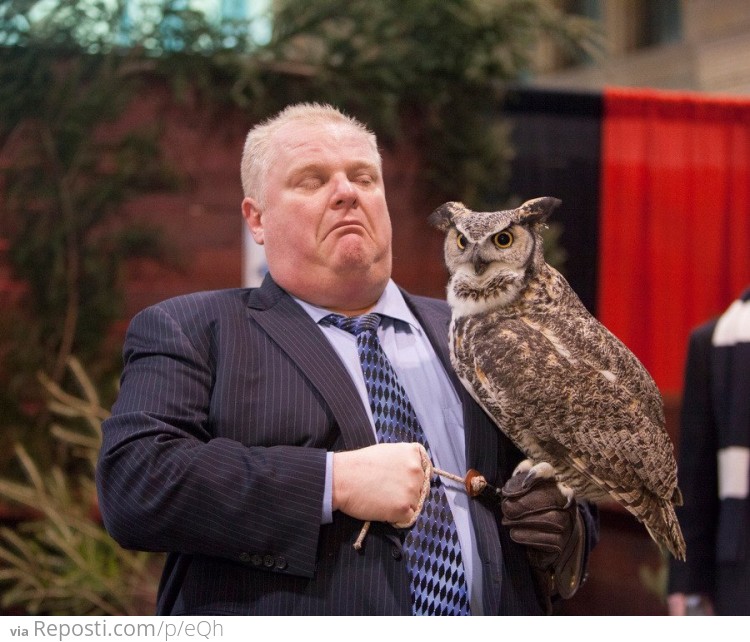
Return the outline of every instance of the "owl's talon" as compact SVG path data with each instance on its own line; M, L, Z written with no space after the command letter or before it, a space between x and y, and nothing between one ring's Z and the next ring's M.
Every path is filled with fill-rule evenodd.
M552 465L546 462L541 462L531 466L527 471L523 486L528 487L532 485L538 479L554 479L556 474ZM526 462L522 462L523 465Z
M535 478L548 479L555 478L556 472L552 465L547 462L541 462L534 465L529 471L527 476L532 476Z
M537 479L556 479L556 472L553 466L547 462L541 462L534 464L532 460L526 459L517 465L512 475L525 474L525 478L522 484L522 488L527 488L533 485ZM558 482L557 487L561 494L566 500L565 508L568 508L573 502L575 498L575 494L574 490L565 484Z
M519 463L513 471L512 476L515 476L519 474L523 474L528 473L533 466L533 461L530 459L525 459Z
M568 508L572 505L575 500L575 491L564 483L558 482L557 485L559 492L565 497L566 501L564 508Z

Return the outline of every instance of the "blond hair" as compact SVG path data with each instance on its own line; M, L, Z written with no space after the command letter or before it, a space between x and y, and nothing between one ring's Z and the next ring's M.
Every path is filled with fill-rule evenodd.
M292 122L302 122L313 125L342 124L351 127L365 135L371 145L380 165L382 161L377 145L377 139L373 132L357 119L346 114L329 104L311 103L299 103L288 106L277 114L263 121L251 129L247 135L243 150L241 164L241 177L244 195L254 198L260 203L264 203L264 180L271 166L275 153L273 139L278 130Z

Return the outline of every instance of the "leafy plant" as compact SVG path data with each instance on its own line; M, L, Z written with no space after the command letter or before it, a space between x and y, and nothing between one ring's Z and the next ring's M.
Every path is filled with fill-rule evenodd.
M6 391L0 399L5 429L0 437L3 445L19 433L36 457L46 450L39 433L48 419L35 371L44 370L57 385L63 382L69 355L76 353L89 364L99 363L99 371L112 368L111 355L101 355L100 349L108 327L122 313L121 266L126 258L143 254L165 256L158 230L140 228L140 243L133 243L134 231L124 234L118 231L118 216L124 203L145 191L172 189L180 183L163 159L160 146L161 128L157 122L144 127L123 126L122 116L137 94L148 66L141 50L119 46L125 3L63 0L56 3L21 0L0 0L0 224L9 241L8 256L15 278L28 285L20 307L12 313L19 320L1 340L0 386Z
M536 46L542 37L552 38L566 47L576 49L595 47L595 34L589 22L565 13L551 0L383 0L375 3L368 0L281 0L277 5L270 42L255 54L271 69L287 69L292 76L280 96L331 101L364 118L387 143L400 137L415 140L427 160L425 179L431 190L454 200L464 200L476 207L488 204L488 196L502 201L511 152L506 130L498 116L504 85L530 71ZM256 83L247 83L246 103L257 102ZM272 102L268 89L259 98Z
M0 604L5 609L20 607L28 614L59 615L131 615L140 614L154 599L156 587L152 555L123 550L111 539L98 520L94 471L101 438L101 421L109 415L102 407L94 386L78 360L70 356L68 366L79 388L79 395L68 393L46 376L40 376L49 397L49 410L64 423L53 422L49 433L66 451L69 457L68 467L80 470L75 475L59 465L44 474L21 444L14 449L26 475L25 483L0 478L0 498L24 508L27 515L17 528L0 527L0 583L4 588Z
M14 49L6 66L35 67L36 75L14 75L12 81L0 83L3 93L15 97L7 102L0 97L0 140L12 160L4 169L4 212L10 228L14 231L9 255L18 277L29 283L30 302L38 326L32 331L48 357L43 365L54 381L60 382L68 356L75 350L90 354L97 347L94 341L81 341L79 320L85 317L91 333L100 335L119 312L116 296L100 296L117 291L119 248L111 247L108 237L95 234L126 200L144 190L168 186L171 178L160 160L156 132L130 131L118 135L103 127L114 124L133 94L135 81L127 71L126 60L117 56L72 56L64 59L56 52L33 47Z

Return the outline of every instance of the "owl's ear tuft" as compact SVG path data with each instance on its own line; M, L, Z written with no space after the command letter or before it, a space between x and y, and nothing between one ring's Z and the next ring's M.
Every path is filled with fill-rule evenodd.
M561 200L553 197L540 197L524 202L518 209L521 215L519 220L528 224L544 222L562 202Z
M444 232L448 230L453 224L453 217L455 212L460 209L465 209L462 203L456 202L446 202L431 213L428 218L428 223L437 229Z

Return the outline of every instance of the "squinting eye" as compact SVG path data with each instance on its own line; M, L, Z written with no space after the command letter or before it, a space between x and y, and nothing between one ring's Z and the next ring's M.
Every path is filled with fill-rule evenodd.
M322 184L322 180L316 177L307 177L299 182L299 186L303 189L310 190L314 190L319 188Z
M507 231L506 231L495 234L493 237L493 241L496 246L501 249L506 249L510 247L513 243L514 239L513 234Z
M464 250L466 246L466 240L463 234L459 233L458 233L456 237L456 241L457 245L460 250Z

